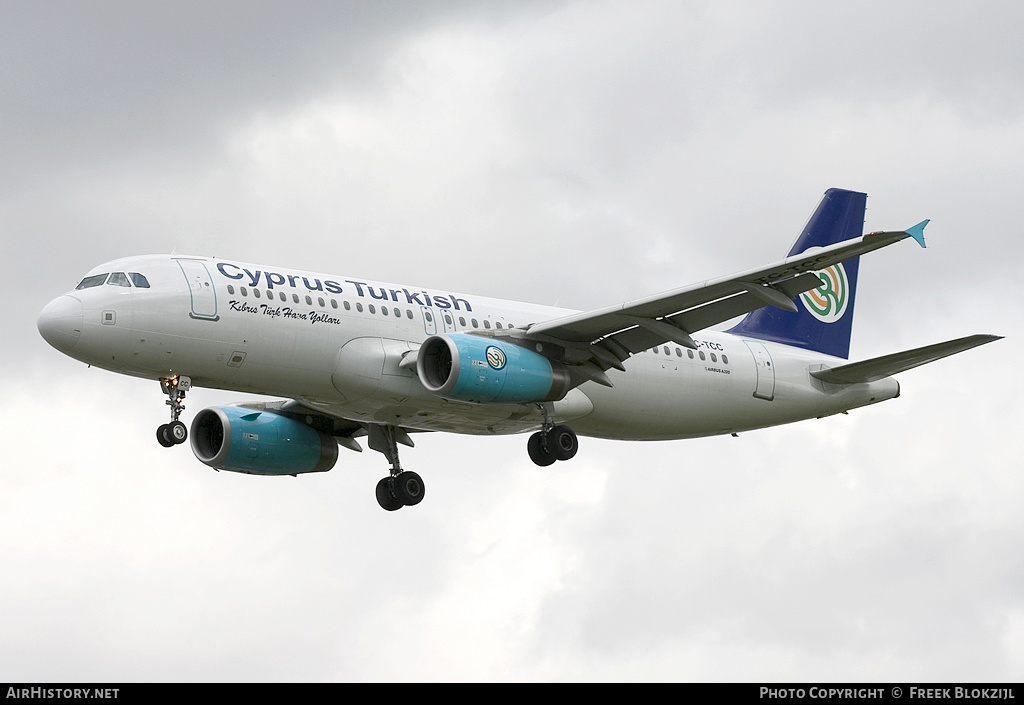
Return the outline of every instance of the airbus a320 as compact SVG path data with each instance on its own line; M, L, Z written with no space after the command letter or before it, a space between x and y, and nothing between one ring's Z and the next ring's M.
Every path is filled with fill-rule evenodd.
M387 458L391 471L376 484L376 499L389 512L421 502L426 487L419 473L401 468L399 445L412 446L415 431L489 435L528 433L528 456L541 467L576 456L580 436L627 440L681 439L740 432L835 414L899 396L895 373L998 339L992 335L974 335L854 363L848 361L860 256L909 238L923 246L926 220L906 230L863 233L866 194L830 188L783 261L592 311L581 312L432 289L199 256L155 255L123 258L94 267L74 289L53 299L38 316L38 331L52 347L78 360L113 372L159 381L170 415L156 431L157 442L168 448L189 441L197 459L216 469L259 475L295 475L331 470L341 447L361 452L360 439ZM194 385L284 398L202 409L187 428L182 419L185 395ZM744 317L725 331L711 328Z

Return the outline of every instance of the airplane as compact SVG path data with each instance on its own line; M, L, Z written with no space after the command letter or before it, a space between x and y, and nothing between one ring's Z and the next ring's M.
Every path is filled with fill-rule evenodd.
M421 475L401 467L398 445L414 446L410 433L435 432L488 435L528 433L527 455L540 467L575 457L580 436L624 440L664 440L731 434L840 413L900 396L894 374L1001 338L993 335L974 335L857 362L848 362L860 256L909 238L924 247L926 220L906 230L863 233L866 193L831 188L826 192L785 259L763 267L586 312L202 256L150 255L119 259L91 269L75 288L49 302L38 316L37 328L49 345L77 360L117 373L159 381L171 419L156 430L157 442L168 448L190 440L196 458L217 470L272 476L324 472L336 465L340 447L361 452L360 437L389 461L391 470L376 486L377 503L388 512L420 503L426 491ZM193 385L284 398L202 409L187 428L181 418L184 398ZM725 331L711 328L744 317Z

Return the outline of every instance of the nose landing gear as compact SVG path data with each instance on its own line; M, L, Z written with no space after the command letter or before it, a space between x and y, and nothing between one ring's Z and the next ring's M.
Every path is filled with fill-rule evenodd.
M170 378L160 378L162 391L169 397L165 402L170 408L171 422L158 427L156 434L158 442L165 447L169 447L179 444L184 443L188 435L187 427L178 419L185 407L181 402L185 397L186 393L191 387L191 381L189 377L181 376L175 376Z

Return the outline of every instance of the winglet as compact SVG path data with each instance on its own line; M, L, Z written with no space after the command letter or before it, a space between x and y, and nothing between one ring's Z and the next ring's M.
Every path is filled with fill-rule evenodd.
M930 220L926 219L905 231L906 233L915 239L922 248L926 248L924 233L924 228L929 224Z

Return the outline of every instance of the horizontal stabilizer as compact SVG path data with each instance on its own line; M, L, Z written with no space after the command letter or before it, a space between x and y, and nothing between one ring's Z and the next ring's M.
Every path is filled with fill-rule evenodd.
M826 382L838 384L850 384L872 382L927 363L1000 339L1002 336L979 334L883 356L864 361L810 372L812 376Z

